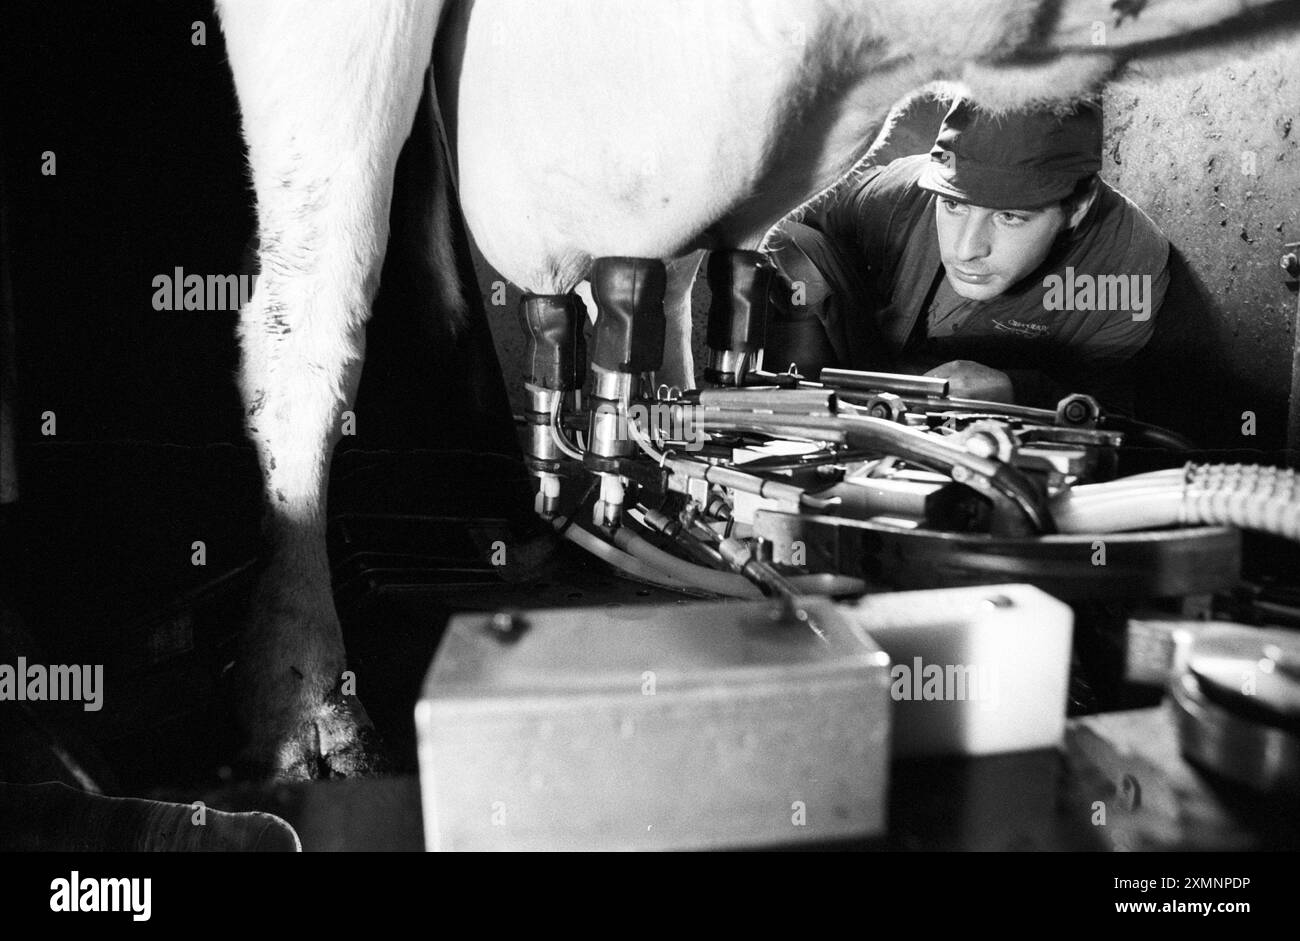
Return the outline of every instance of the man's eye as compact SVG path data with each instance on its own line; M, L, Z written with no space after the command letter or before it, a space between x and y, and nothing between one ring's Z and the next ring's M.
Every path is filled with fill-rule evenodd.
M955 214L965 210L964 204L952 199L941 197L941 203L947 212Z
M1027 221L1027 217L1013 213L1007 212L998 213L998 220L1001 224L1014 227L1023 224Z

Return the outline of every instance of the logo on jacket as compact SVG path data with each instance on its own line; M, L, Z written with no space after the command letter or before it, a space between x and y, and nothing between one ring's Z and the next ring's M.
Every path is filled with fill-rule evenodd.
M1049 326L1042 323L1021 321L1014 318L1000 320L995 318L992 322L995 329L1000 331L1013 333L1023 337L1033 339L1045 337L1051 333Z

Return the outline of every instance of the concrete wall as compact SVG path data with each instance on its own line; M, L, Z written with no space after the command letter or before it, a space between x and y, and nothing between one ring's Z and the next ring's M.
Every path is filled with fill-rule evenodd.
M1167 234L1179 255L1152 355L1145 391L1155 417L1190 431L1210 447L1279 449L1286 445L1296 350L1296 294L1286 284L1278 264L1286 242L1300 241L1300 125L1300 83L1294 65L1300 59L1300 40L1272 50L1230 60L1215 68L1185 76L1157 79L1129 78L1109 87L1105 100L1107 131L1104 177L1141 206ZM1255 439L1242 435L1242 412L1256 413Z

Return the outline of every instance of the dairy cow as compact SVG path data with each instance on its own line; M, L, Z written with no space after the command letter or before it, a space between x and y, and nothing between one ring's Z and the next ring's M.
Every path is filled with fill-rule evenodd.
M260 275L255 294L240 315L241 391L265 481L266 525L273 547L256 590L237 668L250 759L279 776L355 773L365 769L358 705L338 691L345 657L325 553L325 495L329 458L362 368L365 326L385 250L395 164L426 82L431 82L465 220L487 260L515 285L539 295L563 295L588 276L595 260L615 256L669 260L679 290L690 282L698 249L757 248L773 223L841 178L863 155L892 103L909 90L939 78L959 81L987 107L1006 108L1073 98L1096 87L1126 58L1178 62L1194 44L1214 46L1237 23L1256 30L1292 2L1257 0L670 0L217 0L238 95L257 205ZM690 381L689 326L680 314L667 328L667 347L678 381ZM443 303L447 318L461 318L459 292L449 289ZM436 266L453 272L452 259L434 257Z

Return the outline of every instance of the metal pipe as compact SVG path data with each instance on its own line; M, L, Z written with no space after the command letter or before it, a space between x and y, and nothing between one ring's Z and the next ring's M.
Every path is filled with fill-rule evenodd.
M791 484L770 480L733 469L683 458L669 457L662 464L673 473L683 477L703 480L713 484L772 499L797 511L807 494L804 489Z
M699 418L706 430L762 434L846 443L853 447L885 452L944 473L992 498L1004 497L1019 511L1034 532L1047 533L1054 529L1050 513L1043 498L1024 475L1014 467L969 453L936 436L896 423L864 416L849 415L827 418L782 415L767 420L749 415L708 411Z
M615 544L624 551L683 583L719 594L748 598L762 597L762 592L741 576L728 572L715 571L677 558L659 549L626 527L622 527L612 533Z
M647 564L597 537L576 524L564 528L564 519L557 519L552 522L558 531L562 529L565 538L611 565L632 576L665 588L674 589L679 587L671 582L667 576Z
M830 415L836 413L836 393L831 390L805 389L772 389L766 388L746 389L702 389L696 394L701 408L723 410L744 410L754 412L770 412L775 414Z
M872 392L887 392L903 396L920 396L932 398L947 397L949 389L949 380L922 376L854 370L828 367L822 369L819 375L819 383L832 388Z

